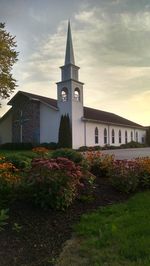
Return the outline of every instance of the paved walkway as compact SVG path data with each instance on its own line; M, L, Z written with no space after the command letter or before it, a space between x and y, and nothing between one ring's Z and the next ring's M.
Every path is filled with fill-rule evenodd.
M148 157L146 156L150 157L150 147L146 148L140 148L124 149L108 150L101 151L104 153L109 154L114 154L116 159L133 159L139 157Z

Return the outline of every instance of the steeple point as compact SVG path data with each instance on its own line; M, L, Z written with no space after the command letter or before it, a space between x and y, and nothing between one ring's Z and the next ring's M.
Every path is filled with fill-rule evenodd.
M65 61L65 65L70 64L71 64L75 65L74 54L72 41L71 28L70 23L70 19L68 22L68 28L67 39L66 48Z

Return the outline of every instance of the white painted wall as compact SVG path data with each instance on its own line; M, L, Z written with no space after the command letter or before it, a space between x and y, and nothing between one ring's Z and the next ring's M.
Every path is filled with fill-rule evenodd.
M8 112L5 116L0 122L0 144L6 143L8 142L12 142L12 115L11 111L9 112L8 110Z
M83 116L83 83L77 82L79 81L70 80L68 81L61 82L57 84L58 101L59 113L61 119L61 115L63 115L68 114L70 118L72 127L72 146L73 148L77 148L84 145L84 124L82 120L81 119ZM63 88L67 88L68 90L68 94L67 101L62 101L61 92ZM77 87L78 88L80 92L80 101L77 101L74 97L74 91Z
M82 120L81 119L83 116L83 84L73 81L72 84L72 145L75 149L84 145L84 124ZM77 100L74 96L74 92L77 87L80 93L80 99L78 102Z
M136 132L138 132L138 142L141 143L142 143L146 136L146 130L136 128L124 127L112 125L103 124L91 122L85 122L84 120L85 126L85 140L84 145L89 146L93 146L98 145L103 146L107 144L105 144L104 143L104 131L105 127L107 130L107 143L109 145L120 146L121 144L125 144L125 131L127 131L127 137L128 135L127 142L129 142L131 141L131 130L133 133L133 141L136 141ZM99 140L98 144L95 144L95 128L97 127L99 131ZM112 129L114 129L115 133L115 143L112 143ZM119 143L119 130L121 130L121 143Z
M47 142L47 143L52 142L58 142L58 133L60 120L59 113L57 110L53 109L48 106L41 103L40 106L40 143Z

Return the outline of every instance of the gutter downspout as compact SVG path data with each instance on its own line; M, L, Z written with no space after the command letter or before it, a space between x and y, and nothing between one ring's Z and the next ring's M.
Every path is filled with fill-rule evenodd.
M110 145L110 128L108 124L108 145Z
M86 120L84 123L84 146L86 146Z

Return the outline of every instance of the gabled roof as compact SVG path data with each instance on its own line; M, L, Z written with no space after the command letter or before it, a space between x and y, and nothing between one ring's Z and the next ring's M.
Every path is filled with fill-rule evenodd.
M84 120L92 122L97 122L107 124L123 126L127 126L135 128L143 128L144 130L144 127L136 123L112 113L104 111L91 108L87 107L84 107L84 112L82 120ZM18 94L22 94L31 99L40 101L41 102L44 104L48 105L53 108L57 110L58 110L57 101L58 100L30 93L21 91L19 91L9 102L8 104L11 105Z
M12 105L13 101L15 100L18 95L18 94L22 94L29 98L33 100L37 100L56 109L57 109L57 100L50 98L42 96L35 94L30 93L22 91L18 91L18 92L8 103L8 105Z
M144 128L144 127L136 123L124 118L117 115L113 113L108 112L95 109L87 107L84 107L84 116L83 120L87 120L98 121L103 123L112 124L116 124L122 126L127 126L139 128Z
M7 111L6 112L1 118L0 116L0 122L1 122L6 119L8 118L9 114L11 114L12 108L11 108Z

